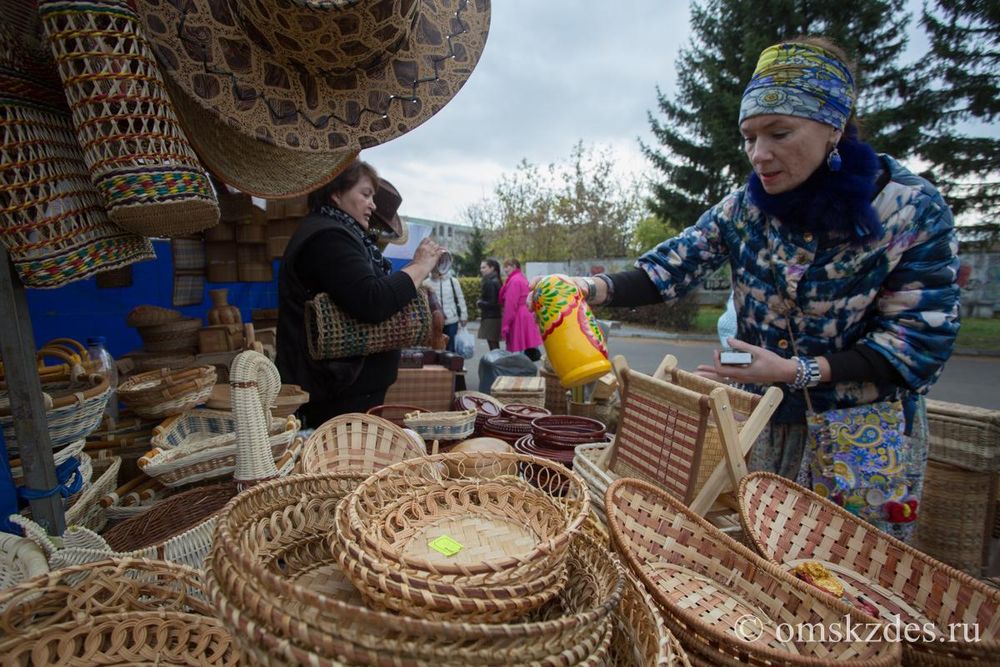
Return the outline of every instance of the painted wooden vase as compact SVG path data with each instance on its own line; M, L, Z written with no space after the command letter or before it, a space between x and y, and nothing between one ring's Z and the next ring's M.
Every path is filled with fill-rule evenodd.
M608 359L606 339L582 293L573 281L557 276L547 276L538 282L532 294L532 306L542 337L547 356L562 385L568 389L593 381L611 371L612 367Z

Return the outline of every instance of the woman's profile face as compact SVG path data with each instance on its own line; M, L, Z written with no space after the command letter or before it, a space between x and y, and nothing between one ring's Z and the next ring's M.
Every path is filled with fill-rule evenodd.
M741 123L740 130L744 140L744 149L767 194L778 194L789 191L806 181L824 161L840 136L840 132L831 126L804 118L786 115L773 114L750 117Z
M486 277L490 276L492 273L492 269L490 265L486 262L482 262L480 266L480 272L481 276Z
M350 215L365 229L369 229L371 215L375 210L374 196L376 191L375 185L367 175L363 175L355 185L345 192L341 193L334 193L331 197L332 201L342 210Z

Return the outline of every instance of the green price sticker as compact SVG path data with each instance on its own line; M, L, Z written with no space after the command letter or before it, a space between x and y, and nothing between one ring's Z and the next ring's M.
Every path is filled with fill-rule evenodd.
M429 542L429 546L433 549L446 556L453 556L462 550L463 546L455 540L445 535L442 535Z

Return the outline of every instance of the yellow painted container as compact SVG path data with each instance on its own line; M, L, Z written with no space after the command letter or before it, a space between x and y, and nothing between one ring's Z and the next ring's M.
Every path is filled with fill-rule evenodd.
M596 380L612 370L608 357L606 340L581 292L573 281L557 276L546 276L537 284L532 294L532 308L542 336L547 356L562 385L568 389Z

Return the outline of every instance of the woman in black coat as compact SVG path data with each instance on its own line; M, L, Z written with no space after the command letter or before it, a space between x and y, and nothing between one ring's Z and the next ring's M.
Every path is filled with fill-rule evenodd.
M490 350L498 349L501 330L501 307L499 301L499 293L501 288L499 263L494 259L486 259L481 262L480 268L481 280L481 295L477 303L481 319L478 338L486 340Z
M349 166L330 183L309 195L311 214L302 221L286 248L279 275L279 306L276 363L284 383L298 384L310 393L310 401L298 410L306 428L315 428L332 417L349 412L362 412L383 402L386 390L396 380L400 352L396 350L349 358L315 361L308 354L304 325L304 303L320 292L327 292L334 304L362 322L380 323L398 312L416 296L416 291L445 249L428 238L419 245L410 264L395 273L376 245L370 223L377 217L387 221L395 215L395 210L375 210L380 180L373 167L359 159ZM398 206L398 195L393 203Z

